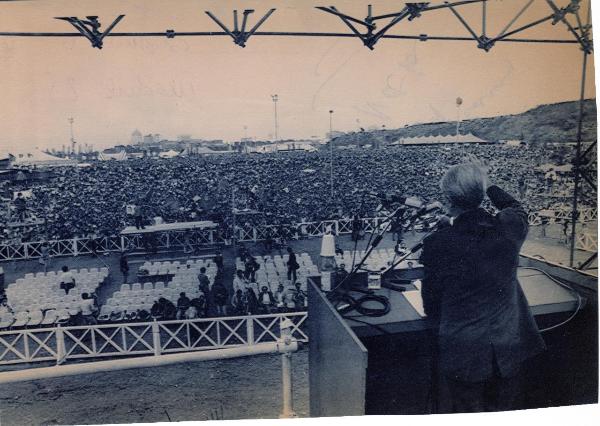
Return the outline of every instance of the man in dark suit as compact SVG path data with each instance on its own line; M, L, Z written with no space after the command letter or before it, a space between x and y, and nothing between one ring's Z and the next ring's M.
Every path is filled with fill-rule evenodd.
M451 226L440 229L425 240L421 259L424 269L422 292L425 313L438 324L438 369L448 384L454 412L498 411L514 409L518 392L518 372L523 362L544 350L545 346L531 313L526 299L516 276L520 249L528 233L527 213L518 201L497 186L487 187L486 169L478 164L462 164L449 169L441 183L451 219ZM499 212L493 216L480 207L486 193Z

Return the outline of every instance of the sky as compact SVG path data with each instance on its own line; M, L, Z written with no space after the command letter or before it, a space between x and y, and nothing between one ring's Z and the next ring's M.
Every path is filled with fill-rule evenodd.
M93 49L85 38L28 38L0 37L0 147L52 149L70 143L68 118L73 116L76 141L99 148L130 142L131 132L158 133L170 139L182 134L209 139L237 140L246 134L259 140L274 137L273 93L278 95L279 138L324 137L329 128L329 110L333 110L333 130L351 131L372 126L394 128L415 123L469 118L518 113L542 104L579 99L582 54L576 45L499 43L488 53L476 47L475 41L429 42L381 39L372 52L356 38L305 38L254 36L243 49L226 36L210 37L143 38L107 37L102 50ZM342 12L364 19L369 3L377 15L401 10L401 1L336 0L324 3L307 0L260 1L146 0L61 1L43 0L35 1L0 2L0 31L75 32L71 25L53 17L99 15L104 28L119 14L127 15L114 31L221 31L203 11L209 10L231 27L233 9L255 8L248 23L251 27L271 6L277 9L259 30L268 31L350 32L340 19L313 8L332 3ZM388 33L468 36L469 33L448 9L426 13L411 22L403 21ZM489 0L487 34L497 35L527 1L523 0ZM536 38L571 39L564 25L545 23L517 36ZM535 1L512 28L534 21L549 14L547 2ZM477 33L481 32L481 5L467 5L458 9ZM589 60L586 98L595 97L593 62ZM460 96L464 101L458 112L455 99Z

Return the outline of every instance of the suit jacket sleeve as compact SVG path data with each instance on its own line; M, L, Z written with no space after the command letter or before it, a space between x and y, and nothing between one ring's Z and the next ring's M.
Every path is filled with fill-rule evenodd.
M500 227L506 237L516 242L520 243L524 241L528 232L528 220L527 213L519 201L497 186L493 185L488 188L487 193L490 199L496 208L500 210L497 217Z
M429 318L435 319L439 318L441 293L442 289L441 282L441 278L438 272L439 267L436 263L436 255L433 253L431 241L428 237L425 241L423 249L420 258L420 262L424 267L424 275L422 283L422 296L424 311Z

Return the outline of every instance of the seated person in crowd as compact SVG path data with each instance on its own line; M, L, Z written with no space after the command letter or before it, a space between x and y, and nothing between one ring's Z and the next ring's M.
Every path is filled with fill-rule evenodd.
M187 297L185 292L181 292L179 298L177 302L177 310L176 319L180 319L184 318L186 311L190 308L191 304L191 300Z
M258 297L258 303L259 311L264 314L270 313L272 309L275 305L275 299L272 292L268 288L267 286L262 286L261 291Z
M60 277L60 288L64 290L66 294L68 294L70 289L74 288L76 283L75 284L75 279L73 275L69 270L69 269L66 265L61 268L62 269L62 273Z
M152 318L157 319L162 319L163 315L163 312L161 304L159 303L160 302L155 300L151 308L150 315L151 313Z
M295 284L295 290L293 296L293 298L295 306L295 310L301 310L305 309L307 296L305 292L301 289L301 285L298 281Z
M192 305L190 305L190 306L185 312L185 319L194 319L198 317L198 312L196 308Z
M244 277L243 271L238 269L234 278L233 283L233 289L235 293L238 289L243 291L246 289L247 285L246 286L247 281Z
M247 314L250 315L254 315L258 314L258 301L257 296L253 288L249 287L246 290L244 295L246 300Z
M163 308L163 318L166 320L171 320L176 318L177 313L177 309L175 305L170 301L169 300L164 298L160 298L159 301L161 304Z
M98 309L93 296L87 292L80 295L83 300L80 306L81 306L81 315L84 325L93 325L97 324L97 321L95 315Z
M242 289L237 289L231 301L232 312L230 313L233 315L245 315L247 311L246 305L246 301Z
M282 310L285 306L285 302L286 292L283 285L281 284L280 284L275 294L275 300L276 306L278 310Z
M283 308L284 312L292 312L294 311L296 307L295 294L295 289L293 288L287 288L285 291L284 303L284 307Z
M254 257L248 254L246 257L244 265L245 267L244 273L244 277L249 281L254 283L256 281L255 277L256 273L260 267L260 266L257 262Z
M205 317L207 316L206 307L207 309L206 297L202 292L198 297L191 300L191 307L194 307L196 311L196 317L201 318Z

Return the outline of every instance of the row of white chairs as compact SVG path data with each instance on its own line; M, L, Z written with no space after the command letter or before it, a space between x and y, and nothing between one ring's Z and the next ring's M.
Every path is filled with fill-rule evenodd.
M27 311L20 311L13 315L2 317L0 320L0 328L16 328L25 327L48 326L67 323L71 316L70 310L66 308L60 308L58 309L49 309L44 312L40 309Z
M140 266L140 270L144 270L148 272L148 275L163 275L176 274L183 271L189 271L197 274L202 267L206 268L207 271L214 270L216 271L216 265L209 259L198 259L194 260L189 260L184 263L177 261L169 262L171 261L146 262Z

